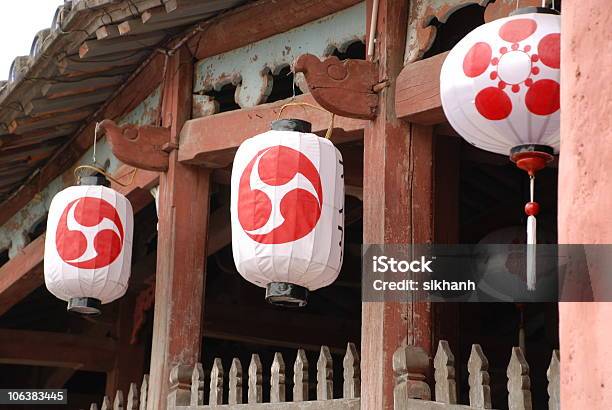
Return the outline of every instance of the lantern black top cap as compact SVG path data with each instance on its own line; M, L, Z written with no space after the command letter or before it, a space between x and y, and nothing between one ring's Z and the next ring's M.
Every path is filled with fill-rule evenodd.
M110 187L110 181L103 175L98 173L93 175L87 176L83 176L79 177L78 181L78 185L85 186L89 185L94 186L103 186Z
M312 125L310 122L298 119L279 119L271 123L271 130L280 131L292 131L306 133L310 133L312 130Z
M525 7L517 9L508 14L510 15L508 16L513 16L517 15L534 13L559 15L560 13L556 10L551 8L539 7L529 6L531 7Z

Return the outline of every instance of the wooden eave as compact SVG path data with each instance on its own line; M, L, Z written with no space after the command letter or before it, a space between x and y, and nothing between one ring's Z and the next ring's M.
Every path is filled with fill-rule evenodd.
M75 162L92 143L79 140L95 121L115 117L122 112L103 108L117 99L123 85L150 59L157 70L149 74L160 79L155 86L161 82L163 64L155 64L163 55L154 53L156 48L165 47L170 38L192 24L212 17L220 12L243 3L248 0L230 0L222 2L181 1L173 8L164 6L165 0L81 0L58 7L51 29L42 30L36 35L30 55L16 58L8 81L0 84L0 154L22 152L27 159L18 164L26 168L19 178L7 176L16 164L0 160L0 226L31 199L34 194L67 168L51 164L60 156L65 156L71 162ZM35 161L29 158L29 154L45 136L36 137L38 130L52 128L53 139L48 139L45 148L50 153L44 161ZM112 27L134 21L140 28L139 33L113 31ZM119 35L111 38L98 39L96 32L105 26ZM157 18L163 20L163 26L143 19L146 13L155 9ZM185 12L193 17L185 19Z

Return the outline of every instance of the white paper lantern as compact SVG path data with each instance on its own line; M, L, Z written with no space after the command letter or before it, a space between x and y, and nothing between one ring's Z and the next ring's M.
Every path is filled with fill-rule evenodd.
M451 125L465 140L479 148L501 154L509 155L519 168L527 172L530 177L530 200L525 207L527 217L527 244L536 245L536 216L539 211L539 204L534 201L534 186L535 174L553 160L553 154L559 153L560 135L560 20L558 13L550 9L529 7L517 10L510 16L479 26L463 38L449 53L442 66L440 77L440 95L444 112ZM535 290L536 266L536 248L530 245L527 250L527 273L529 290Z
M271 303L295 306L305 306L308 292L331 284L337 277L341 267L343 254L344 204L344 187L342 158L340 153L329 140L310 133L310 123L298 120L280 120L272 123L272 130L244 141L239 148L234 159L231 183L231 210L233 255L238 272L249 282L267 289L266 297Z
M500 154L509 155L512 148L532 144L552 147L551 151L558 152L560 137L560 83L560 16L555 14L533 13L519 14L496 20L478 27L468 34L450 51L443 64L440 79L440 95L445 115L452 126L465 140L482 149Z
M48 290L57 297L68 302L68 310L83 314L99 314L99 304L108 303L123 296L127 289L131 264L133 225L133 211L128 199L114 190L101 185L80 185L70 187L57 194L53 199L49 210L45 243L44 266L45 282ZM100 177L86 177L81 179L82 183L100 182Z

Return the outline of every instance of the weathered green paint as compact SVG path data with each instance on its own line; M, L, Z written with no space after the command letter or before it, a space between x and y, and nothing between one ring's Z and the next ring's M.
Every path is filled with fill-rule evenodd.
M292 64L298 56L308 53L321 57L329 56L335 49L345 50L347 46L356 41L363 41L365 37L365 1L334 14L285 32L231 51L201 60L196 65L194 93L206 92L213 89L220 90L226 83L240 84L236 91L235 101L243 108L252 107L265 102L272 89L272 81L269 73L276 74L283 68Z

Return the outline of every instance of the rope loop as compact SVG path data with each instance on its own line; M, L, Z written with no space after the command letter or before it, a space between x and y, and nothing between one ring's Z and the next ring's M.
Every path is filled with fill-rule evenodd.
M332 132L334 124L335 114L328 111L316 105L304 102L290 102L283 105L279 111L277 116L277 120L281 118L282 113L284 109L290 106L296 106L307 107L315 109L331 114L330 124L326 133L325 136L326 139L330 139L332 135Z
M120 181L109 174L103 169L97 166L93 165L81 165L76 167L74 171L74 175L77 180L80 180L81 176L79 173L80 170L87 169L92 170L103 175L108 179L113 182L122 187L126 187L132 184L138 169L136 168L130 171L131 175L129 182L125 183L120 182ZM126 174L117 178L122 178L128 175L127 172Z

